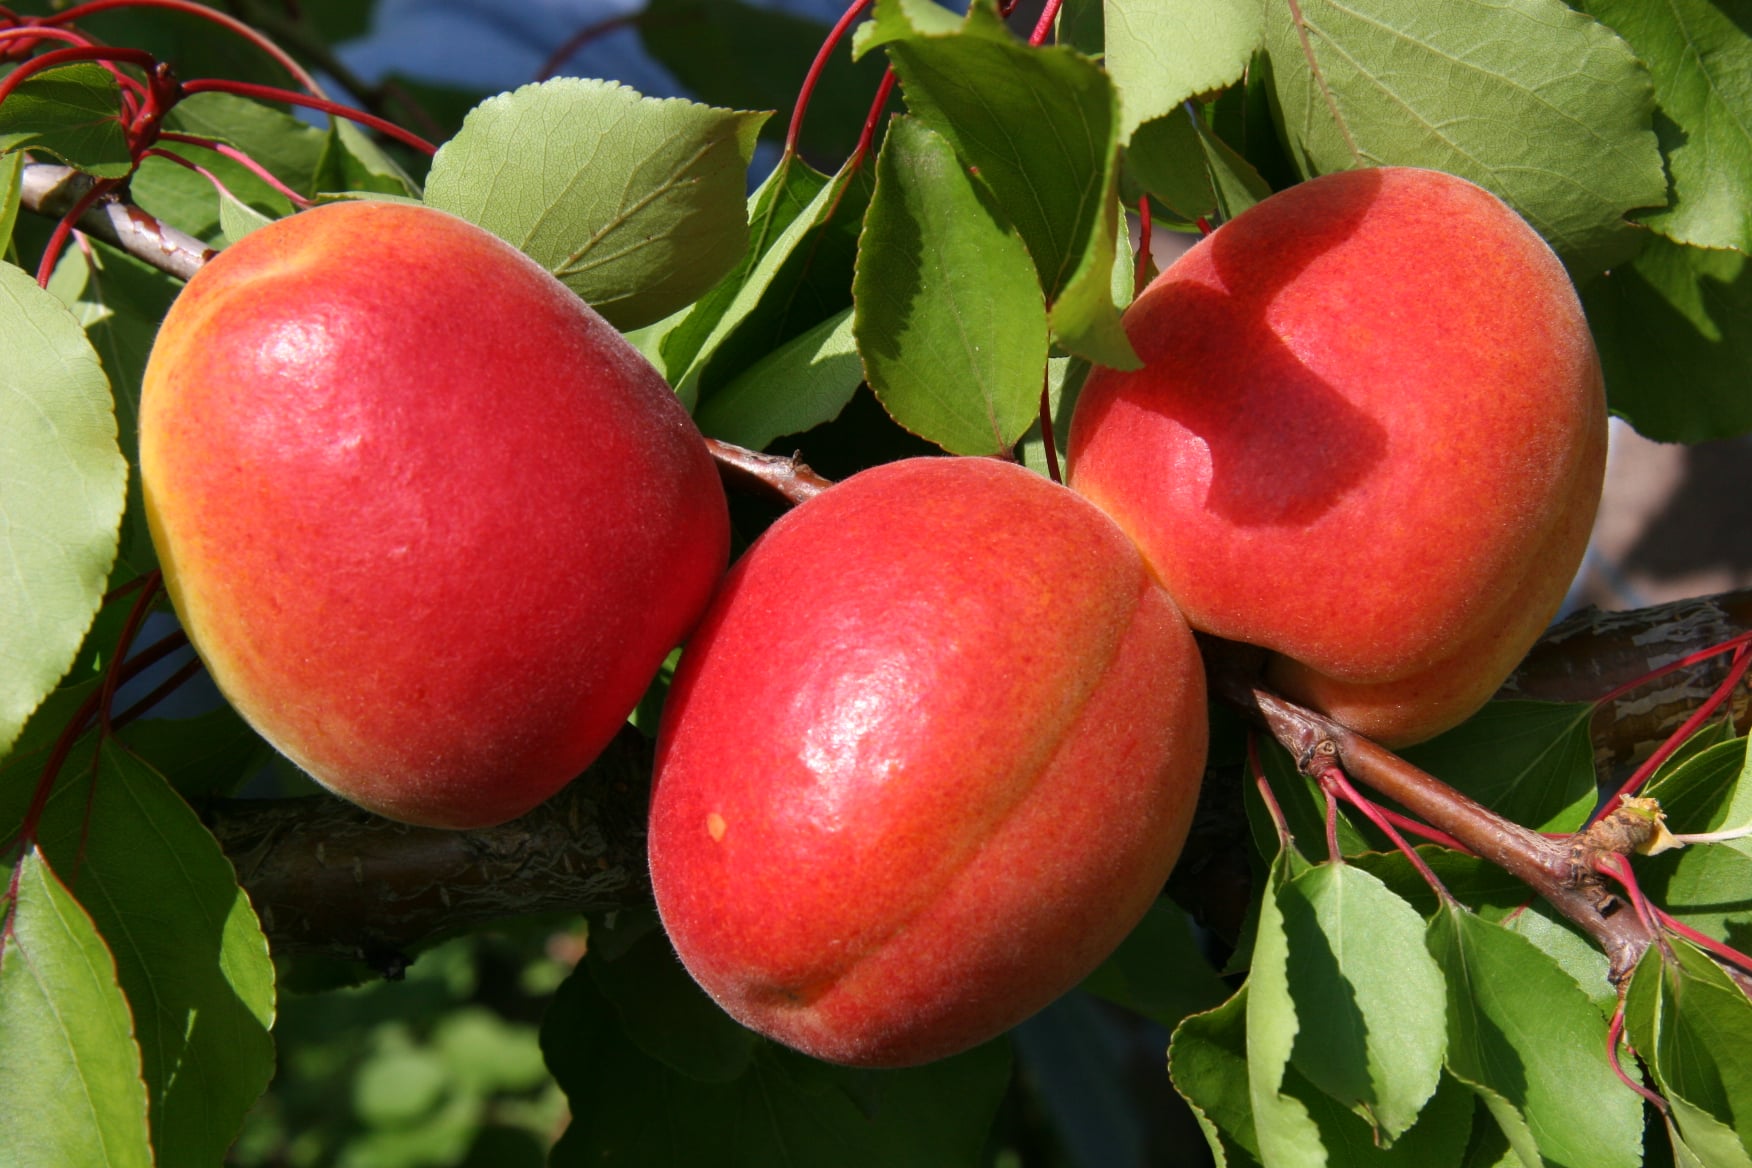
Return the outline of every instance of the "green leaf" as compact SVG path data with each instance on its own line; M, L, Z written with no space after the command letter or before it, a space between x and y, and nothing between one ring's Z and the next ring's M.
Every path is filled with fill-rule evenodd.
M439 150L427 178L426 202L490 229L543 264L619 329L630 329L661 319L698 298L735 266L743 254L746 237L745 182L756 136L768 114L718 110L681 99L650 99L627 87L603 81L560 78L489 99L471 111L460 132Z
M1324 1165L1323 1145L1317 1123L1289 1080L1296 1073L1291 1065L1299 1023L1289 981L1289 940L1278 895L1291 878L1290 855L1281 850L1272 865L1269 882L1261 904L1249 979L1246 1016L1248 1079L1255 1130L1262 1161L1276 1168Z
M1521 701L1492 701L1466 723L1422 745L1404 750L1404 757L1512 821L1545 831L1570 831L1581 828L1595 804L1596 784L1589 724L1593 706L1587 703L1558 704Z
M1752 838L1690 846L1637 861L1639 882L1650 896L1685 923L1716 939L1743 942L1752 923ZM1694 834L1737 828L1752 823L1752 782L1747 782L1747 739L1734 739L1705 749L1643 792L1661 803L1670 832Z
M1656 5L1629 0L1579 0L1576 6L1615 30L1650 68L1660 112L1656 122L1671 177L1674 200L1670 208L1640 217L1644 223L1677 242L1701 247L1752 250L1752 113L1752 23L1745 19L1744 7L1707 0L1672 0Z
M1670 941L1671 961L1658 945L1649 947L1636 969L1625 1002L1627 1032L1660 1089L1673 1106L1674 1119L1690 1150L1707 1166L1744 1165L1752 1161L1752 1146L1747 1141L1752 1129L1752 1002L1720 966L1692 944L1676 938Z
M304 196L313 195L329 135L273 106L223 93L199 93L179 103L166 120L166 129L224 143L249 156L286 186ZM224 198L209 178L163 159L147 158L129 184L132 196L144 210L210 243L223 243ZM209 171L243 204L270 218L284 217L295 209L290 201L239 161L199 145L166 141L163 146Z
M219 210L219 225L228 245L275 221L232 195L221 191Z
M1389 1143L1409 1129L1439 1084L1446 1038L1443 980L1423 941L1425 924L1415 911L1377 879L1350 865L1329 863L1315 867L1286 883L1276 895L1288 952L1285 974L1298 1025L1290 1062L1317 1087L1382 1130L1382 1142Z
M948 141L987 187L1028 248L1045 292L1054 336L1067 351L1116 368L1138 367L1109 289L1118 219L1116 187L1118 100L1108 76L1092 61L1068 47L1034 48L988 30L994 19L976 4L961 35L916 38L892 44L889 50L911 113Z
M312 185L317 192L367 192L399 196L419 196L419 185L354 122L345 118L333 118L331 122L322 153L317 163Z
M788 154L756 195L749 250L740 268L701 300L661 344L663 364L682 401L692 406L705 402L775 350L849 307L861 221L871 193L870 168L849 162L830 179Z
M1374 910L1394 899L1369 876L1337 866L1303 869L1293 852L1279 852L1260 910L1246 1010L1249 1094L1260 1159L1272 1168L1323 1168L1330 1164L1392 1165L1396 1168L1428 1168L1459 1163L1471 1122L1471 1102L1454 1083L1439 1091L1440 1074L1430 1077L1427 1064L1441 1049L1429 1026L1440 1027L1441 1013L1424 1000L1442 988L1426 963L1410 967L1411 1000L1395 1001L1390 968L1395 960L1420 961L1404 948L1407 919L1415 932L1422 927L1406 905L1388 910L1394 921L1382 930L1394 955L1366 973L1367 955L1338 955L1372 929L1368 921L1354 927L1346 920L1345 901L1360 892ZM1379 1062L1396 1036L1376 1029L1417 1010L1428 1015L1413 1024L1411 1056L1389 1074L1409 1073L1408 1081L1387 1084L1392 1099L1371 1104L1402 1119L1408 1111L1417 1121L1394 1140L1390 1131L1367 1122L1329 1092L1375 1091L1370 1081L1389 1064ZM1310 1068L1323 1079L1319 1086L1307 1076Z
M1693 443L1752 432L1752 395L1746 392L1746 370L1752 367L1752 265L1743 253L1683 247L1657 236L1650 238L1634 262L1588 283L1582 297L1602 361L1611 409L1646 436L1660 441Z
M1192 1108L1218 1164L1231 1168L1247 1168L1261 1164L1257 1137L1253 1124L1246 1042L1247 990L1245 986L1224 1004L1212 1010L1186 1018L1174 1031L1168 1054L1170 1076L1174 1086Z
M999 1041L927 1066L897 1071L857 1071L820 1064L770 1043L759 1043L745 1072L731 1082L705 1082L684 1076L646 1053L625 1034L614 1010L582 969L559 987L542 1028L541 1043L551 1072L571 1099L572 1122L551 1155L553 1168L585 1164L709 1164L737 1168L764 1168L776 1164L885 1168L898 1164L954 1168L977 1161L1010 1073L1007 1046Z
M931 0L876 0L868 19L855 28L852 43L854 60L860 59L871 50L882 45L923 36L951 36L965 31L998 39L1006 35L995 20L966 21L965 17ZM989 16L989 0L975 0L973 7L986 6L981 10Z
M129 751L161 775L184 798L229 794L274 758L274 750L227 703L191 718L140 718L117 731Z
M151 1108L153 1144L160 1164L217 1164L273 1072L274 972L260 926L230 864L193 812L157 774L112 743L103 745L95 774L63 775L48 803L37 835L44 852L60 869L77 872L72 887L114 954L118 979L132 1008ZM0 786L0 833L11 834L31 793L31 784Z
M1492 921L1532 942L1572 978L1605 1017L1610 1018L1617 1006L1617 988L1610 979L1610 963L1605 955L1592 940L1543 900L1533 899L1531 891L1523 891L1521 903L1509 908L1487 908L1478 913L1483 920Z
M53 156L75 168L99 178L118 179L127 177L134 164L121 118L120 88L115 76L97 62L79 62L45 69L21 82L7 98L0 112L0 153L24 149Z
M22 176L24 155L21 151L0 157L0 260L6 255L10 246L22 198Z
M1638 1168L1641 1161L1642 1101L1618 1081L1606 1059L1606 1021L1571 976L1527 939L1483 920L1459 906L1445 904L1431 923L1427 942L1447 982L1448 1070L1479 1094L1525 1165L1568 1165L1591 1168Z
M1299 23L1290 4L1267 5L1266 41L1286 133L1304 176L1365 165L1420 165L1461 175L1497 193L1527 219L1577 272L1599 271L1624 255L1627 247L1623 218L1630 210L1666 204L1666 182L1652 125L1652 86L1647 71L1619 37L1558 0L1454 0L1438 5L1406 4L1389 0L1302 0Z
M0 1060L0 1163L68 1168L142 1168L153 1163L147 1131L147 1102L126 1002L117 984L115 965L90 918L60 882L39 849L32 846L17 861L17 901L6 906L10 920L0 945Z
M837 417L864 378L852 329L852 310L848 308L783 345L739 375L705 402L696 419L705 434L752 449L761 449L780 436L802 432Z
M0 529L6 530L6 586L0 589L0 756L10 748L26 719L68 669L98 608L115 555L127 483L127 467L118 448L116 420L107 379L83 331L65 307L17 267L0 264Z
M1120 142L1129 142L1140 125L1169 114L1189 98L1226 87L1240 79L1251 55L1263 36L1262 5L1256 0L1105 0L1105 66L1118 88L1121 103Z
M131 469L117 560L136 576L152 569L158 563L145 520L137 453L138 419L141 380L159 325L182 286L181 282L110 246L94 241L88 250L65 255L50 282L50 291L59 296L78 320L110 379L121 451Z
M845 189L846 171L832 179L810 166L793 153L785 153L749 200L749 228L746 250L737 267L674 322L661 339L662 366L686 402L692 397L679 389L701 357L709 357L717 342L746 317L773 281L778 267L796 251L803 237L821 225ZM836 191L823 195L831 185Z
M1219 212L1223 222L1232 219L1253 205L1270 196L1272 189L1253 164L1205 126L1201 121L1195 119L1193 125L1199 136Z
M868 382L898 424L956 454L994 454L1008 450L1036 418L1047 354L1046 311L1027 250L1017 232L1001 219L963 167L949 143L916 119L900 118L892 124L879 156L877 184L865 222L854 283L854 329Z

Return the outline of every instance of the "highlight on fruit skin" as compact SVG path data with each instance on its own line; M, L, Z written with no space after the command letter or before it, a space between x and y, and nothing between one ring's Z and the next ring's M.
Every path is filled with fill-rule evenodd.
M665 928L693 978L741 1023L816 1057L849 1065L902 1066L941 1058L996 1036L1070 989L1119 943L1158 895L1184 840L1203 770L1208 732L1202 664L1187 626L1120 530L1080 497L1015 465L974 458L924 458L883 465L848 478L784 516L737 563L682 657L660 729L648 838L654 891Z
M438 210L388 201L323 205L259 229L217 255L188 285L165 318L143 379L140 452L148 521L174 607L223 694L272 745L334 792L391 818L442 827L483 827L527 812L587 766L627 717L664 659L701 614L728 560L728 518L722 488L700 435L659 374L594 311L532 259L480 228Z
M1087 380L1074 412L1067 450L1067 483L1108 512L1131 536L1195 629L1272 650L1266 683L1388 745L1409 745L1458 724L1485 703L1554 616L1583 557L1600 495L1606 450L1606 408L1598 358L1577 295L1558 257L1509 207L1479 186L1436 170L1384 167L1329 174L1279 192L1225 224L1165 270L1126 312L1126 329L1145 366L1127 373L1098 367Z

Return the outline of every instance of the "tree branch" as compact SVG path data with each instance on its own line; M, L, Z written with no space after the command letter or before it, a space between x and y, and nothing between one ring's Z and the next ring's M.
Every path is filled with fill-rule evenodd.
M653 752L649 743L628 728L577 781L534 813L500 827L467 833L415 828L378 818L329 795L290 801L228 801L208 806L205 818L234 863L277 951L354 957L391 971L419 946L448 933L514 917L559 911L598 912L650 907L644 819ZM1277 708L1293 743L1311 734L1332 738L1350 775L1419 814L1550 896L1562 911L1575 911L1618 965L1647 943L1630 912L1608 912L1597 885L1579 877L1568 846L1507 823L1386 752L1307 712L1289 713L1281 699ZM1503 694L1555 700L1585 700L1752 626L1752 591L1624 613L1584 612L1551 632ZM1243 854L1245 825L1213 799L1176 874L1175 890L1220 928L1237 923L1246 904L1245 863L1228 863ZM1630 757L1681 722L1720 667L1708 662L1619 699L1596 720L1596 743L1606 758Z
M288 800L225 800L203 805L203 818L231 859L276 952L321 954L363 960L384 973L397 973L412 951L444 935L512 918L548 913L609 911L652 904L645 854L645 817L652 762L652 745L628 726L582 776L532 813L495 828L467 832L417 827L386 820L329 794Z
M1254 705L1277 740L1296 757L1303 772L1316 776L1323 756L1328 756L1351 778L1393 800L1413 814L1455 838L1468 849L1522 881L1590 935L1608 956L1614 982L1628 976L1654 936L1633 911L1605 886L1598 873L1580 863L1571 840L1554 839L1508 821L1438 779L1334 721L1261 689L1250 692Z
M216 252L203 242L153 217L116 193L99 198L75 223L77 230L111 245L161 271L186 281ZM47 163L30 163L23 167L21 182L21 206L30 212L59 220L88 192L96 180L70 167Z

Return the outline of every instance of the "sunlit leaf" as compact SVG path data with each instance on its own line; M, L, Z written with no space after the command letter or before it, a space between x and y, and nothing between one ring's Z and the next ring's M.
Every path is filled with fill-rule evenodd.
M633 328L660 319L698 298L735 266L744 253L746 175L756 136L768 114L720 110L681 99L653 99L611 82L561 77L489 99L471 112L459 133L439 150L428 176L425 201L488 228L535 258L619 328Z
M1120 140L1127 143L1141 124L1165 116L1189 98L1225 87L1239 79L1250 56L1263 35L1262 6L1255 0L1105 0L1105 66L1118 87L1122 110Z
M823 220L835 196L821 198L823 190L836 182L788 152L761 183L748 203L748 236L744 255L735 268L669 326L660 340L661 368L690 404L694 395L680 388L686 380L700 358L748 315L772 281L780 264L795 250L800 239Z
M34 153L46 154L97 178L124 179L132 168L132 157L122 120L120 88L115 76L97 62L78 62L44 69L18 84L0 109L0 152L28 149Z
M1637 966L1625 1003L1627 1034L1674 1108L1674 1117L1684 1140L1701 1162L1714 1168L1744 1165L1752 1156L1747 1133L1752 1130L1752 1002L1716 961L1689 943L1675 937L1664 954L1661 946L1650 946Z
M792 156L785 156L756 196L749 252L740 268L705 297L661 345L666 368L683 402L702 404L780 348L850 307L858 237L871 192L873 166L850 161L829 179Z
M277 108L227 93L199 93L177 104L165 121L167 130L225 143L243 153L285 186L304 196L314 195L330 135ZM213 179L161 158L146 158L130 184L130 193L142 208L184 231L216 245L225 243L223 195L212 182L215 177L237 200L271 219L292 213L293 204L241 161L200 145L166 141L163 147L201 166Z
M1579 272L1597 271L1627 253L1623 219L1632 210L1666 204L1666 182L1652 125L1652 84L1646 69L1618 36L1558 0L1451 0L1439 5L1404 4L1389 0L1303 0L1299 5L1267 4L1266 39L1285 130L1305 176L1365 165L1413 165L1444 170L1472 180L1506 199Z
M783 345L746 370L706 401L695 417L704 433L752 449L760 449L780 436L802 432L836 417L862 382L863 372L853 333L850 307Z
M0 756L9 748L26 720L71 664L98 607L114 559L127 482L127 467L117 446L117 427L108 382L87 337L65 307L18 268L0 263L0 529L6 532L0 594Z
M316 192L367 192L403 196L419 196L419 185L374 141L350 119L334 118L331 123L312 183Z
M959 35L917 37L894 43L889 49L911 113L947 140L992 193L1004 216L1015 226L1032 257L1045 293L1055 338L1066 351L1118 368L1135 368L1138 362L1122 329L1109 284L1118 214L1115 191L1118 109L1112 82L1095 63L1068 47L1032 48L1008 36L985 6L974 5Z
M152 1141L160 1164L217 1163L235 1136L243 1117L273 1074L274 971L260 926L230 864L187 804L157 774L112 743L103 747L98 768L61 776L38 828L41 846L57 867L76 873L71 886L114 954L117 977L132 1009L151 1109ZM32 785L11 783L0 789L0 835L15 830Z
M1008 450L1036 418L1047 353L1045 308L1028 253L1016 231L998 217L947 141L913 118L893 123L879 157L877 186L865 224L854 285L854 329L868 382L900 425L956 454L993 454Z
M11 916L0 953L0 1063L0 1163L75 1168L142 1168L153 1163L147 1132L147 1102L127 1004L117 984L115 965L91 919L63 886L39 849L32 847L18 859L17 902L0 904Z
M1523 1162L1611 1168L1638 1168L1641 1162L1642 1100L1617 1080L1606 1058L1606 1021L1569 974L1527 939L1455 906L1443 906L1430 925L1428 944L1447 981L1448 1070L1478 1093Z
M1288 951L1285 973L1298 1024L1290 1062L1330 1097L1382 1128L1383 1142L1390 1142L1410 1128L1439 1083L1446 1037L1443 980L1424 946L1424 923L1414 910L1373 877L1350 865L1325 863L1287 882L1276 894Z
M1639 217L1642 221L1677 242L1702 247L1752 251L1752 202L1745 195L1752 187L1752 22L1746 21L1744 5L1708 0L1668 0L1658 5L1629 0L1578 0L1576 5L1615 30L1650 68L1661 115L1657 121L1672 181L1674 200L1672 207Z
M0 157L0 257L4 256L9 248L21 203L24 154L19 151Z
M1246 1043L1247 992L1245 986L1218 1008L1186 1018L1175 1030L1169 1051L1169 1070L1172 1083L1191 1106L1219 1164L1229 1168L1252 1168L1260 1163L1257 1137L1253 1125Z

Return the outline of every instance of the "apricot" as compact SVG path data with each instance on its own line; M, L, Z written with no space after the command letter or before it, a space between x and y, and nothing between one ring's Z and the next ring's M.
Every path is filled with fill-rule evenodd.
M785 515L737 562L683 656L662 718L649 827L650 868L660 916L684 965L724 1009L747 1026L823 1060L893 1067L942 1058L1004 1032L1071 987L1120 942L1158 894L1184 840L1206 754L1203 670L1189 629L1122 532L1084 499L1011 463L941 458L901 461L858 473Z
M1077 404L1068 441L1068 482L1125 528L1195 629L1269 649L1268 682L1390 746L1423 740L1466 719L1491 695L1555 614L1584 552L1602 486L1607 422L1599 362L1576 294L1557 256L1510 208L1476 185L1433 170L1381 168L1329 174L1272 196L1218 229L1165 271L1128 310L1124 324L1144 366L1135 372L1093 371Z
M268 741L330 790L396 820L455 828L487 826L530 810L586 767L625 720L666 656L701 615L728 559L728 517L722 489L700 435L659 374L584 302L517 249L461 219L419 205L364 202L321 206L260 229L220 253L193 278L166 316L144 375L139 448L148 519L174 607L221 691Z

